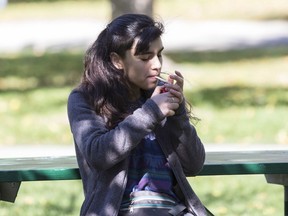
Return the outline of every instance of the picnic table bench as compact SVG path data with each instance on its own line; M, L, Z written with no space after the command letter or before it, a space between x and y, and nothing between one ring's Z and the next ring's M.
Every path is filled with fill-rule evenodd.
M288 215L288 150L257 150L255 151L219 151L207 152L206 157L206 161L203 170L200 172L199 176L220 175L245 175L264 174L268 183L284 185L284 215ZM22 181L60 180L70 180L81 179L75 155L71 156L43 157L4 158L0 159L0 200L14 202Z

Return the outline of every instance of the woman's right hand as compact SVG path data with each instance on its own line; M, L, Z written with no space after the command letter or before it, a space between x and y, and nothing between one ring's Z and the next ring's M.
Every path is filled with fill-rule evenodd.
M171 94L172 93L168 92L161 93L161 88L162 90L163 86L157 86L154 91L151 97L152 100L157 104L161 111L166 117L171 116L172 116L175 114L175 110L177 110L179 106L179 99Z

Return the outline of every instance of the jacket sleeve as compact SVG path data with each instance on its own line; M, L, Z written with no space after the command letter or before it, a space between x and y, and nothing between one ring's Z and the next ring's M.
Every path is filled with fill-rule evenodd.
M167 119L167 123L171 129L169 132L171 136L171 140L176 141L172 143L174 147L173 147L177 155L180 160L184 172L186 176L194 176L201 171L203 167L205 159L205 151L204 146L201 141L197 134L195 127L191 124L189 118L187 117L184 102L183 102L178 109L175 115Z
M128 156L131 150L136 147L142 138L153 130L154 128L164 117L157 105L153 101L149 99L144 103L142 107L134 111L134 113L130 115L113 129L109 130L105 127L105 123L103 119L93 111L81 93L74 90L71 93L68 99L68 116L71 129L75 143L78 147L81 153L90 165L95 167L95 168L104 170L110 168L121 161Z

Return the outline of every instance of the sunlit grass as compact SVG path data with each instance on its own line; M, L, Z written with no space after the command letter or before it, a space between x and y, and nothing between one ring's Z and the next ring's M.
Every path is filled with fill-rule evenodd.
M239 176L203 176L194 178L190 177L188 179L193 188L205 206L217 216L241 215L246 216L260 216L283 215L284 209L284 192L283 187L279 185L267 184L264 175L248 175ZM74 216L79 215L80 207L84 197L83 195L81 181L77 180L71 181L49 181L27 182L23 182L21 186L15 204L0 202L0 212L1 216L21 216L25 215L42 216L56 216L60 215L67 216Z
M278 185L267 184L264 175L237 175L235 176L209 176L192 178L188 178L195 191L199 196L201 200L208 208L211 211L218 216L228 216L232 215L251 216L251 215L260 216L283 215L284 209L284 199L283 201L284 192L283 187Z
M204 53L200 61L194 60L193 57L186 56L186 61L182 62L177 69L182 71L186 79L185 90L185 95L194 106L195 113L201 120L197 126L200 135L205 143L227 143L260 144L268 143L283 144L288 144L288 124L285 118L288 101L287 87L288 85L287 73L288 69L288 55L273 57L266 56L262 58L240 58L240 60L232 60L228 52L226 56L227 61L214 61Z
M70 130L68 124L68 120L66 112L67 100L69 93L72 88L68 87L63 88L42 88L26 91L1 93L0 111L2 120L6 124L0 124L1 145L38 144L72 144L72 139Z
M256 20L275 19L288 19L288 4L286 0L265 0L261 1L257 0L237 0L233 1L229 0L199 0L195 1L185 0L156 0L154 6L154 15L163 19L185 19L196 20L219 19L252 19ZM1 10L0 16L1 20L33 19L49 19L62 18L85 19L89 18L104 20L110 20L112 8L111 10L110 0L84 0L78 1L67 0L63 1L59 1L31 3L9 3L7 7L3 10Z
M45 181L23 182L22 183L15 203L10 203L0 202L0 215L3 216L57 216L74 216L79 215L81 205L84 198L81 181L77 180L73 180L69 181Z
M18 3L9 3L7 7L1 11L0 16L1 20L10 20L33 19L60 19L64 18L69 19L92 19L109 20L111 17L111 9L110 4L108 0L87 1L83 0L79 1L75 1L64 0L66 1L42 2L34 2L24 3L26 2Z
M174 0L170 1L164 0L155 0L155 9L156 7L155 13L167 19L169 18L174 19L176 18L181 19L202 20L213 19L253 19L257 20L270 19L287 19L288 15L287 13L288 9L288 2L285 0L232 0L234 1L228 0L200 0L196 1L182 0Z
M249 148L249 145L258 144L288 144L288 125L284 116L287 111L287 107L279 107L275 108L265 107L261 108L245 107L239 108L235 107L223 109L211 109L211 107L202 106L198 106L195 113L202 119L197 125L197 129L201 138L205 144L213 143L220 144L227 143L231 145L238 144L243 144L243 148ZM266 149L264 145L262 149Z

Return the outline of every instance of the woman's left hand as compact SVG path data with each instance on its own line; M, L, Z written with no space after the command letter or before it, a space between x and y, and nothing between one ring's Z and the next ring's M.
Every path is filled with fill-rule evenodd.
M175 71L175 74L170 74L169 77L169 83L164 84L165 89L169 92L171 93L171 96L174 100L173 96L174 97L178 100L177 101L179 104L182 103L184 98L183 93L184 79L182 75L179 71Z

